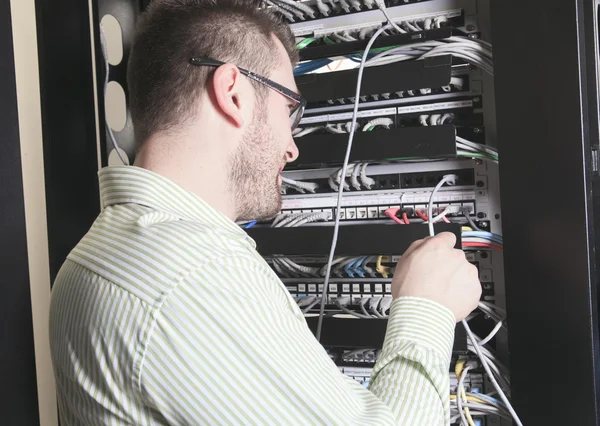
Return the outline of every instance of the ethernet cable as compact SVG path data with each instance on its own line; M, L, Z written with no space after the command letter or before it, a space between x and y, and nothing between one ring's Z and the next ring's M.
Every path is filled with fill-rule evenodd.
M376 259L375 258L371 256L366 256L365 259L362 264L361 267L368 275L374 278L376 277L375 271L370 267L366 265L371 262Z
M328 213L326 212L315 212L309 216L302 218L297 219L289 224L289 227L298 227L307 223L310 223L322 221L328 221Z
M375 183L376 183L375 180L367 176L366 172L367 166L368 168L368 163L363 163L360 170L360 178L362 185L366 188L370 190Z
M382 299L382 296L375 296L370 298L367 309L371 311L377 318L384 319L385 317L379 313L378 309L378 306Z
M292 4L286 3L285 1L281 0L268 0L270 3L274 3L278 5L281 10L285 10L301 20L305 20L304 12L298 8L294 7L294 5Z
M376 266L376 271L380 274L381 274L383 278L388 278L391 273L391 268L386 266L382 265L383 256L379 256L377 257Z
M330 7L323 2L323 0L316 0L316 4L317 8L321 14L325 17L328 17L330 13L331 9Z
M351 184L353 188L357 190L361 190L362 189L361 185L358 180L358 178L361 168L362 164L356 164L353 169L352 171L351 180Z
M469 408L462 406L463 402L463 398L465 398L465 403L467 402L465 393L464 388L464 380L469 371L472 367L468 364L460 373L460 378L458 383L457 392L457 407L461 420L465 424L469 424L470 426L474 426L474 424L469 411Z
M332 265L336 265L341 262L346 261L344 260L349 259L346 257L339 257L332 262ZM324 277L327 271L327 266L329 265L325 264L320 270L320 276Z
M309 182L304 182L290 179L283 176L281 176L282 182L291 187L296 189L297 188L313 193L320 187L317 183Z
M362 131L369 131L378 126L383 126L389 129L389 127L393 125L394 121L391 119L387 117L380 117L375 119L371 120L364 125Z
M367 316L363 314L360 314L351 310L346 307L350 302L351 300L349 296L343 296L335 299L334 304L343 312L362 319L371 319L371 316ZM325 309L324 308L324 304L322 302L321 304L321 310Z
M277 3L273 0L263 0L269 5L277 10L277 12L284 16L291 22L295 22L295 17L293 13L288 9Z
M387 312L390 310L392 302L393 302L393 298L391 295L387 295L385 296L384 296L380 303L380 311L383 316L386 317L389 315L385 312Z
M363 315L367 316L371 316L370 315L366 309L365 306L367 302L369 302L370 297L363 297L359 302L359 306Z
M315 18L315 13L314 9L310 6L303 3L299 1L289 0L275 0L278 2L286 4L299 10L313 19Z
M507 407L518 426L522 426L522 422L513 408L491 370L486 358L484 357L483 352L486 348L481 348L477 341L466 320L462 320L463 325L471 342L471 345L477 354L490 380L496 389L499 395ZM436 186L432 192L430 198L428 205L428 217L432 217L433 203L434 196L443 185L447 182L453 185L458 177L455 175L446 175ZM435 234L433 225L433 221L429 221L429 233L432 238Z

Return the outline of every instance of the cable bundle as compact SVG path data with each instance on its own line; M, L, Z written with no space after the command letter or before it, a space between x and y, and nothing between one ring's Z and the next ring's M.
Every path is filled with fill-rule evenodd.
M493 74L493 66L491 44L481 40L458 36L454 36L438 41L430 41L392 48L379 53L367 60L366 66L378 66L403 61L426 59L424 58L450 54L478 66L490 74Z
M351 183L354 189L358 190L365 189L370 190L375 183L375 180L367 176L366 171L369 163L356 163L348 165L345 178L342 180L342 168L339 169L331 175L328 182L331 189L337 192L342 181L343 182L344 189L349 190L350 188L349 184L346 182L346 178L351 178Z
M282 213L278 214L270 226L275 228L286 227L297 227L303 225L307 223L311 223L319 221L329 221L329 214L326 212L310 212L306 213Z

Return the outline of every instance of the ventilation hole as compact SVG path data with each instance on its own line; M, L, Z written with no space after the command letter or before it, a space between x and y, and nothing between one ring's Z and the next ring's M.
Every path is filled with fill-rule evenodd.
M109 64L115 66L121 63L123 56L123 39L121 26L115 17L111 15L105 15L102 19L100 25L105 38Z
M110 81L107 87L105 106L106 119L110 127L113 131L120 132L125 128L127 121L126 98L125 93L121 85L114 81Z
M121 166L124 164L123 163L116 150L117 149L112 149L109 154L108 161L108 166ZM129 159L125 151L119 148L119 152L125 161L128 166L130 163Z

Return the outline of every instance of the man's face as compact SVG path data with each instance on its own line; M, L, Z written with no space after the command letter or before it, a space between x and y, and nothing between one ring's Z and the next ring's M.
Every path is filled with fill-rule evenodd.
M229 179L230 190L234 196L237 220L246 220L267 219L276 215L281 210L281 181L280 174L287 162L294 161L298 155L298 150L292 138L289 116L290 110L295 105L293 101L273 90L268 89L263 100L257 99L253 119L248 128L239 147L230 160ZM276 39L281 64L270 73L269 78L293 90L297 90L294 80L292 67L288 55L280 42Z

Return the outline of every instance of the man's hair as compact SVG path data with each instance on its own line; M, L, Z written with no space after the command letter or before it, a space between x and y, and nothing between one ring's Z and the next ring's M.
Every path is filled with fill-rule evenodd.
M128 83L130 108L138 149L146 140L159 132L168 132L194 118L197 111L197 100L206 89L209 78L215 70L211 67L200 67L189 64L192 57L205 56L234 64L265 76L281 63L272 35L276 36L284 46L293 66L298 62L298 56L293 35L288 25L272 13L258 7L260 2L255 0L155 0L142 15L138 23L128 65ZM264 98L267 88L259 84L254 84L258 99Z

